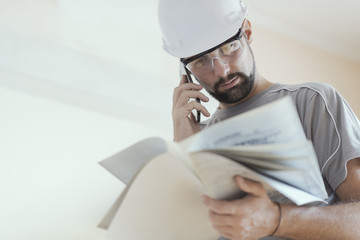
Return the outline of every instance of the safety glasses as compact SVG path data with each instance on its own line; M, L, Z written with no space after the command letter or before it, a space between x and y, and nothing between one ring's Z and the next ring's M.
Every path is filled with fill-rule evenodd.
M244 47L240 40L243 34L240 28L237 34L224 42L206 51L186 59L184 58L180 59L186 68L191 71L192 74L198 77L213 71L214 67L214 60L216 59L225 64L226 64L237 58L237 57L242 55Z

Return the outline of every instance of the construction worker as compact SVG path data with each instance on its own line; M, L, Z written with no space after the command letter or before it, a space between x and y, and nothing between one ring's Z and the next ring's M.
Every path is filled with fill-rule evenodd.
M159 25L162 33L164 50L175 57L179 58L187 73L182 76L179 86L174 89L172 113L174 128L174 141L181 141L206 127L284 96L290 96L294 101L306 135L313 143L329 198L327 206L306 206L300 207L287 203L283 199L269 198L261 184L236 176L236 182L239 188L248 193L244 198L228 201L220 201L204 196L203 202L209 209L209 219L217 231L225 238L234 240L251 239L360 239L360 168L360 126L359 121L346 102L335 89L325 83L307 83L295 85L287 85L271 82L263 77L258 71L250 45L252 41L252 30L250 21L246 18L247 10L246 5L238 0L160 0L158 8ZM196 110L208 118L210 114L200 101L207 102L208 98L199 91L203 88L219 101L219 107L207 123L199 123L191 111ZM196 79L201 84L191 83L192 79Z

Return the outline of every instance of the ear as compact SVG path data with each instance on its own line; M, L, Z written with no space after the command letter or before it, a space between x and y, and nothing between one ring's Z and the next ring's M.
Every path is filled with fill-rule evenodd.
M242 25L243 32L246 34L249 44L250 43L253 41L252 35L251 22L247 19L245 19Z

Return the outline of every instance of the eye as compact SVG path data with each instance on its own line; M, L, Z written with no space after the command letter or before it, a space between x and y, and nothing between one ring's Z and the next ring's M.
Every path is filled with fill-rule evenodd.
M202 56L200 58L196 59L192 62L192 65L197 68L203 68L207 65L209 61L209 57L206 55Z
M236 41L233 41L221 47L221 50L224 55L229 55L238 49L239 49L240 44L238 40L234 40Z

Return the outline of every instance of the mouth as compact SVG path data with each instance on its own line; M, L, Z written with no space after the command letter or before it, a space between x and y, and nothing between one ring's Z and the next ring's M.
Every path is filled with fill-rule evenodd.
M224 89L224 90L229 89L233 87L239 83L240 81L240 80L239 76L237 76L224 83L219 86Z

